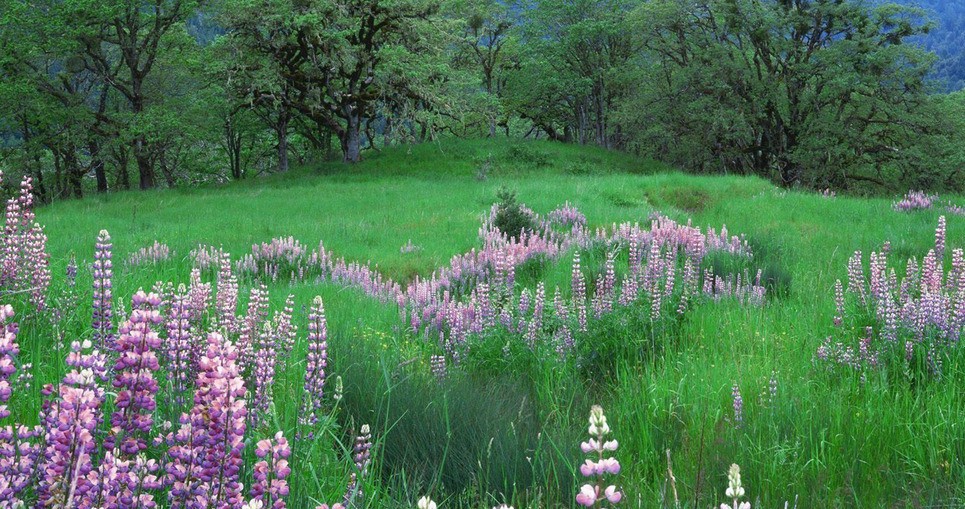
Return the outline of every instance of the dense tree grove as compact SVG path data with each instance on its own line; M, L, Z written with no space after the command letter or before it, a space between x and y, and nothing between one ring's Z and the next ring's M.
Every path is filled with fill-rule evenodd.
M358 162L366 150L451 136L545 138L633 152L697 172L755 174L789 186L829 187L858 192L922 188L960 190L964 183L965 97L953 91L962 83L960 31L963 10L941 1L919 7L858 0L173 0L32 0L0 0L0 169L32 175L42 200L84 196L86 192L222 181L287 170L291 164L337 158Z

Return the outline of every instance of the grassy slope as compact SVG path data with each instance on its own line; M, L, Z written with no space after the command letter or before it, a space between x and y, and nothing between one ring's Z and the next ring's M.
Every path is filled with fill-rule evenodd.
M331 164L263 181L235 184L213 189L120 194L51 206L37 213L48 232L55 267L62 268L68 252L88 261L97 230L111 230L119 258L156 240L168 243L180 258L198 243L222 244L233 253L246 252L252 243L290 234L310 246L321 240L333 251L354 260L373 260L388 274L402 280L426 272L475 245L478 222L503 184L518 190L520 200L542 213L568 200L586 214L592 226L628 220L643 221L653 210L746 234L770 264L783 267L792 280L790 295L760 310L706 305L687 320L681 345L650 366L624 365L616 372L605 406L621 445L622 481L630 494L639 493L644 507L658 503L666 472L665 448L671 450L681 498L688 500L699 490L703 507L722 495L728 463L741 463L748 492L773 508L798 495L804 508L830 500L842 506L949 502L963 496L965 449L965 400L962 396L965 369L951 369L950 380L912 390L905 386L832 379L812 366L813 352L831 331L832 289L835 278L845 278L846 259L857 248L867 253L888 239L901 256L919 255L931 245L938 212L892 213L889 200L828 199L812 194L778 192L767 183L753 178L684 176L616 153L541 143L500 144L480 141L389 150L350 170ZM333 326L347 330L362 321L378 329L393 323L395 314L349 292L300 285L292 290L302 305L315 293L323 293ZM152 269L120 270L119 296L163 278L184 280L189 264L181 262ZM726 424L735 381L743 391L747 424L739 431ZM779 404L768 409L757 402L773 371L779 373ZM949 246L965 245L965 218L949 217ZM282 377L279 390L294 395L297 377ZM399 249L409 240L422 249L405 255ZM486 181L475 178L481 166L490 168ZM583 414L568 417L578 430ZM42 347L32 349L41 366Z

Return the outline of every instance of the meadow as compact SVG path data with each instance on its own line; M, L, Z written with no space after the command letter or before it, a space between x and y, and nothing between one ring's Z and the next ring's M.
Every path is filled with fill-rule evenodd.
M965 217L941 203L924 210L896 211L894 198L862 198L780 189L757 177L684 175L656 162L599 149L539 142L450 141L385 150L348 169L338 163L306 165L280 176L191 189L117 193L54 204L35 210L46 234L52 280L42 310L21 293L8 293L19 351L13 363L33 378L14 383L4 424L46 425L32 443L36 465L68 465L54 473L41 468L18 494L27 505L98 506L82 497L106 490L111 464L126 496L153 498L159 506L185 506L206 489L230 508L252 499L299 508L339 502L356 507L414 507L424 495L442 507L575 507L583 483L617 486L621 507L707 507L736 502L725 494L730 464L739 464L745 497L755 507L953 507L965 505L965 362L958 344L965 321L965 263ZM191 437L216 414L209 405L219 397L233 405L245 400L248 414L234 420L241 434L223 433L220 450L234 469L221 477L171 480L186 452L199 448ZM620 465L581 473L592 406L600 405L618 446L606 450ZM101 230L109 231L113 266L111 317L91 288L104 288L94 249ZM538 235L498 236L500 201L512 208L512 194ZM68 391L84 389L97 401L88 420L64 418ZM132 385L116 352L159 358L157 369L138 369ZM61 422L74 448L53 448L49 422ZM69 375L97 364L97 355L107 355L103 380ZM941 317L912 327L903 320L922 309ZM222 394L213 380L221 375L242 384ZM208 285L203 307L185 304ZM103 331L120 326L116 341L104 341ZM136 342L155 332L156 350ZM134 443L116 453L105 443ZM942 196L952 204L965 205L963 197Z

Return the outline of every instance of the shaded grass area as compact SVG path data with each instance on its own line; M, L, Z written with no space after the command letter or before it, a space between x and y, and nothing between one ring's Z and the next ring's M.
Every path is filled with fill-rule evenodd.
M368 487L372 507L406 505L428 491L452 506L490 507L508 497L520 507L571 503L578 449L590 403L603 404L620 445L619 456L625 468L619 477L633 507L674 506L666 484L669 449L682 505L720 504L729 463L738 462L754 507L778 507L799 497L799 506L872 507L957 506L965 500L965 364L953 359L943 380L917 386L902 382L899 373L863 381L828 374L813 363L814 351L832 331L834 280L846 278L846 260L856 249L868 253L890 240L894 261L923 254L933 243L938 210L899 215L888 201L778 191L762 180L739 177L694 177L671 172L658 164L602 150L543 143L470 141L387 150L354 167L327 165L297 169L287 175L207 189L118 194L50 206L37 212L46 226L57 281L71 252L87 265L98 230L111 230L118 260L156 240L170 244L177 259L156 267L127 268L119 261L116 295L125 296L158 280L186 281L190 266L186 254L199 243L221 245L234 254L249 252L251 244L290 234L311 247L320 241L337 254L358 261L372 260L386 274L401 281L429 273L455 255L478 245L478 224L502 186L516 190L519 200L542 214L568 201L585 213L591 226L646 220L653 211L746 235L756 256L736 267L722 259L719 271L762 270L771 299L763 309L705 304L674 327L654 356L624 347L645 340L646 327L631 314L600 325L597 365L547 368L520 356L512 364L499 361L500 343L469 373L442 387L428 375L428 357L436 346L398 331L398 313L350 290L310 284L271 285L273 306L295 293L300 323L312 296L322 294L332 327L333 369L346 380L346 398L335 436L346 444L350 429L365 420L384 432L375 457L383 476ZM344 484L344 465L332 460L338 449L322 438L309 454L311 469L294 467L293 496L319 492L335 496ZM24 332L38 381L27 400L40 402L39 386L63 373L62 361L28 324ZM302 366L296 363L279 376L275 394L280 427L290 428L297 419ZM568 286L569 259L521 271L521 282ZM948 216L948 245L965 246L965 218ZM731 422L732 385L740 386L745 403L744 426ZM77 320L65 326L64 337L85 334L89 304L82 298ZM583 258L588 271L600 269L605 252ZM766 397L772 375L778 382L777 398ZM406 254L399 249L409 241L419 249ZM89 274L82 270L80 288L89 288ZM304 358L304 344L297 345L295 359ZM306 499L294 507L314 507Z

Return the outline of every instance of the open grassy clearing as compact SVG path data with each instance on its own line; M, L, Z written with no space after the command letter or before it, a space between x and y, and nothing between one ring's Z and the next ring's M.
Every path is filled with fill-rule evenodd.
M296 318L304 331L305 310L316 293L324 298L329 321L332 371L345 377L346 397L331 435L348 444L342 432L360 421L373 423L377 442L374 459L383 472L409 475L368 479L366 503L375 508L411 504L427 490L447 506L492 506L506 493L518 507L570 505L577 486L573 476L590 403L602 404L621 447L617 454L624 467L618 478L630 507L674 506L666 480L668 449L682 504L704 507L721 502L728 464L739 463L753 507L780 507L798 497L798 508L817 505L875 507L955 506L965 502L965 365L956 356L947 360L943 379L914 385L895 372L862 382L856 377L833 375L814 363L815 352L832 330L834 280L847 278L847 260L856 249L868 253L890 240L894 260L923 255L933 244L938 211L897 214L887 199L828 198L814 194L781 191L756 178L687 176L619 154L543 143L460 142L381 153L346 173L324 166L302 169L285 177L200 190L115 194L83 201L59 203L38 211L38 220L46 225L57 291L70 253L81 261L80 289L89 288L92 245L99 229L108 229L114 238L118 301L158 280L186 282L191 266L187 253L199 244L220 245L233 254L249 253L252 244L289 234L311 247L318 242L349 260L373 262L383 274L402 282L429 274L452 256L478 246L479 223L503 186L516 190L520 201L542 214L568 201L585 214L591 227L626 221L647 222L652 211L745 235L754 250L754 263L778 281L763 308L705 302L688 315L654 356L614 359L607 372L588 377L576 366L543 365L525 354L501 361L498 354L480 356L492 361L443 390L406 373L414 366L427 372L437 346L400 331L398 311L354 291L327 284L269 284L274 307L290 292L296 296ZM335 500L344 489L346 466L334 441L326 436L293 460L292 507L315 507L309 496ZM35 367L34 402L40 402L39 385L57 380L65 370L59 355L51 357L49 327L24 320L22 342ZM302 365L294 362L275 378L276 427L290 432L297 420ZM157 266L125 267L128 254L157 240L171 246L175 259ZM486 469L478 469L459 452L477 449L506 428L525 421L532 427L500 439ZM549 287L569 280L571 257L567 256L519 279L522 284L544 279ZM83 296L76 316L61 332L67 338L88 334L90 303ZM634 338L636 321L629 314L597 330L616 338ZM965 245L965 218L948 215L948 246ZM744 425L732 424L732 385L739 386L744 399ZM776 402L763 404L773 374L778 383ZM410 448L432 449L417 461ZM599 269L603 259L590 257L585 265ZM520 421L520 401L532 415ZM293 358L302 359L305 345L299 344ZM38 408L20 403L25 416ZM416 250L401 251L410 239ZM421 473L431 482L417 485ZM444 411L428 410L444 402Z

